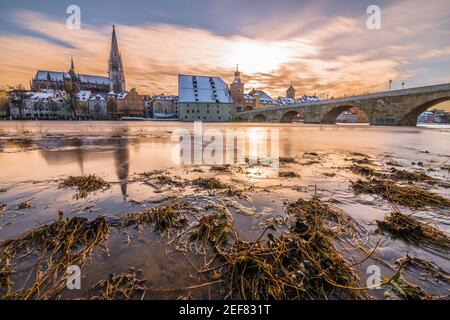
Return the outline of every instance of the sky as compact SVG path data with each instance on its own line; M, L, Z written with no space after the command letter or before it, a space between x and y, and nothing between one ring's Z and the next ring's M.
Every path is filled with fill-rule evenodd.
M176 94L178 73L221 76L229 84L233 79L233 73L238 63L247 92L254 88L263 90L276 97L285 95L285 91L293 82L298 95L316 94L324 98L387 90L390 79L393 88L410 87L450 82L450 0L394 0L311 1L293 0L176 0L152 1L136 0L120 1L90 0L52 1L0 0L0 86L23 84L27 86L37 70L68 71L72 56L78 73L106 75L112 27L115 23L124 66L127 88L134 87L142 94ZM67 29L67 6L79 5L81 12L81 30ZM368 30L366 22L370 15L366 12L369 5L378 5L381 10L380 30Z

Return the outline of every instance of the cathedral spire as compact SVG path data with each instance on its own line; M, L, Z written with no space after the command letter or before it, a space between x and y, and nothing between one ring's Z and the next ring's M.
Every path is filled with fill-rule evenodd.
M115 25L113 25L112 37L111 42L111 47L108 72L109 74L111 91L117 93L125 91L125 79L121 56L118 46L118 43L116 34Z

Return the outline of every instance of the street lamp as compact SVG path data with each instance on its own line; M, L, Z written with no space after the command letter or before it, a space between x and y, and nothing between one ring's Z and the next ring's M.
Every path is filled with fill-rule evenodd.
M404 89L405 83L406 82L402 82L402 89Z
M389 91L391 91L392 81L393 80L389 80Z

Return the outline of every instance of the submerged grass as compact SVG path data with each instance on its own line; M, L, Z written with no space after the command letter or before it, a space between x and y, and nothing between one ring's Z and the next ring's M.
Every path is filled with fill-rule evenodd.
M180 188L184 188L185 184L180 177L171 177L167 171L163 170L156 170L149 172L145 172L138 174L139 179L144 181L154 187L159 188L164 186L168 186Z
M91 299L98 300L127 300L131 299L135 295L141 291L143 295L147 289L144 285L145 281L138 278L138 276L134 268L130 268L127 273L123 273L116 275L111 273L106 279L100 281L90 288L99 292Z
M450 252L450 238L438 229L430 225L421 222L411 216L406 215L397 210L395 210L382 221L376 221L380 232L388 232L395 238L399 238L416 245L424 245L436 248L440 248Z
M375 194L380 195L384 198L392 201L398 204L407 206L413 208L433 207L450 208L450 200L447 199L435 193L423 190L412 185L406 186L401 186L389 180L379 179L370 179L366 181L358 180L352 183L352 187L356 192L361 193Z
M215 254L214 259L205 265L204 272L209 272L214 280L221 279L228 290L225 299L325 299L334 298L365 299L369 298L365 290L357 288L360 279L339 253L333 244L333 239L327 235L333 231L324 222L324 217L337 223L347 223L348 219L341 212L336 212L316 200L307 201L299 200L298 202L287 204L287 211L294 218L295 222L290 231L277 237L271 234L267 235L268 241L262 242L261 240L268 227L256 242L243 242L233 230L231 215L223 212L202 216L197 224L191 227L182 237L191 243L198 244L203 247L209 243ZM322 209L326 211L319 216L316 213Z
M54 298L59 291L65 287L66 271L68 266L73 265L82 266L97 245L103 246L107 250L105 241L108 237L110 230L104 218L100 217L91 222L84 218L77 217L54 223L37 228L19 238L4 241L0 243L0 291L5 299L45 299ZM21 258L32 255L37 260L22 288L15 291L11 291L14 283L11 278L15 265L20 263ZM33 282L27 283L30 278ZM20 253L22 257L16 257Z
M213 177L210 177L206 178L198 178L193 180L192 183L195 186L200 188L209 190L214 189L225 189L229 187L228 185Z
M99 190L103 190L108 189L110 185L104 179L93 174L88 175L78 176L70 176L66 178L59 184L59 188L76 188L77 192L74 197L77 199L86 198L88 194Z
M282 171L284 172L279 172L278 175L279 177L284 178L296 178L300 176L294 172L288 171Z
M139 227L146 225L153 224L155 229L156 230L162 232L169 233L172 228L179 228L187 224L188 219L182 211L185 209L190 207L189 203L182 201L168 205L164 205L148 209L142 212L132 213L127 214L122 218L123 222L122 227L136 226Z
M419 300L428 300L433 298L432 296L423 290L418 286L414 285L403 279L400 272L386 284L381 287L385 290L385 296L389 299Z

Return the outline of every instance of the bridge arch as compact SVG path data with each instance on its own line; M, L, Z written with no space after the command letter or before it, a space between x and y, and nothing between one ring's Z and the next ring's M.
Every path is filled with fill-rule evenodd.
M418 106L414 108L408 113L400 120L400 125L403 126L416 126L417 124L418 117L425 111L430 108L442 102L448 101L450 100L450 96L446 97L444 97L428 101L428 102L421 104Z
M283 114L284 115L280 118L280 122L283 123L292 123L294 117L295 117L300 114L300 112L295 110L291 110L287 112Z
M251 105L245 105L244 107L244 111L250 111L254 110L254 107Z
M262 114L258 114L254 116L252 120L254 122L266 122L267 120L267 118Z
M363 113L368 120L368 122L372 122L370 120L369 114L359 107L351 104L347 104L343 105L340 105L336 107L332 108L332 109L325 113L320 122L324 124L335 124L337 119L342 113L354 108Z

